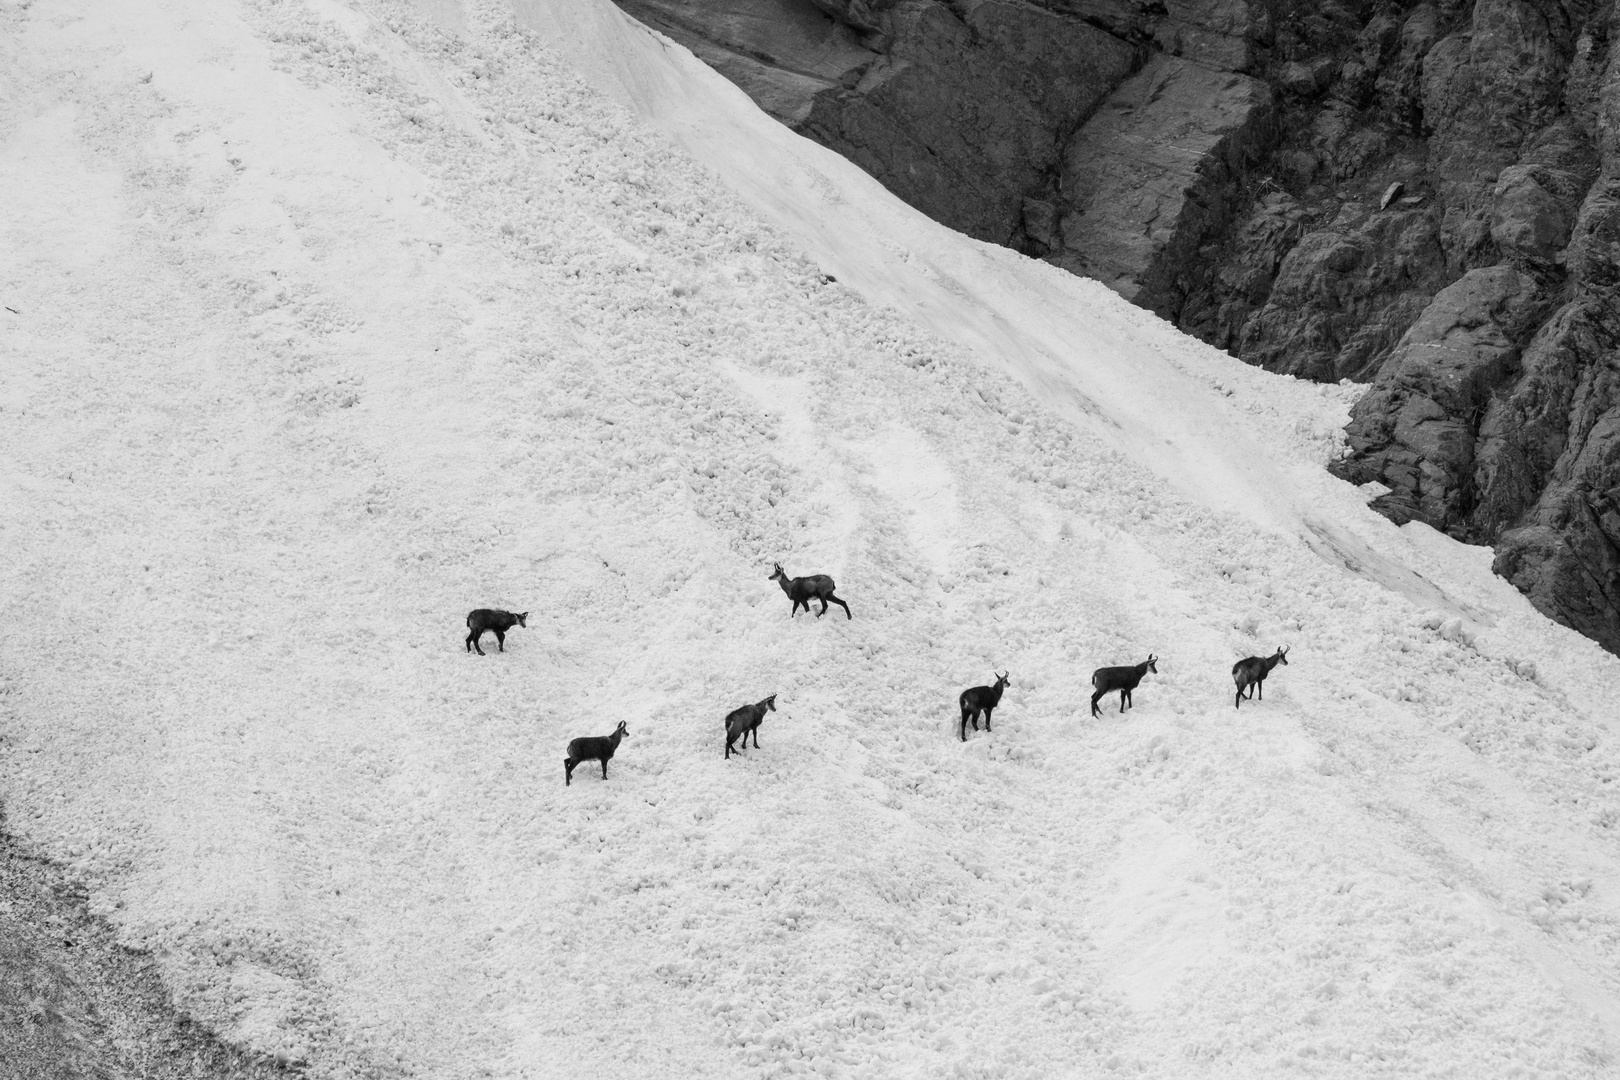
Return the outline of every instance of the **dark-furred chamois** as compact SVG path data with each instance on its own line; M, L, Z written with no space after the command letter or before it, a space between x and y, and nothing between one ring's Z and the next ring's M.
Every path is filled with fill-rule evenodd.
M777 580L793 604L791 615L796 615L801 605L808 614L810 599L821 600L821 607L817 614L817 618L826 613L829 602L838 604L845 610L847 618L852 618L848 604L834 595L835 583L830 576L820 574L794 578L789 578L778 562L770 579Z
M483 633L492 630L497 638L500 651L504 651L504 633L515 625L526 628L526 617L529 612L515 613L492 609L475 609L468 614L466 621L469 631L466 639L467 651L476 650L479 655L484 655L479 642Z
M1093 717L1100 716L1098 702L1106 693L1118 690L1121 694L1121 714L1133 704L1132 693L1148 672L1157 673L1155 656L1151 654L1147 660L1137 665L1105 667L1094 670L1092 681L1095 691L1091 699L1091 709Z
M993 686L976 686L963 691L959 697L961 716L960 737L965 743L967 729L970 719L974 730L978 730L978 714L983 713L986 732L991 731L991 721L993 710L998 706L1009 679L1009 674L992 673L997 675Z
M752 732L755 750L759 748L757 731L767 711L775 711L775 693L758 703L741 707L728 714L725 719L726 740L724 757L728 760L732 753L733 745L740 736L742 741L737 748L738 752L746 748L749 734Z
M1240 703L1246 697L1244 690L1249 690L1248 697L1254 698L1258 692L1258 700L1263 700L1263 682L1275 666L1288 663L1286 659L1287 647L1282 645L1274 654L1268 657L1248 657L1237 662L1232 669L1236 689L1235 708L1240 708Z
M622 720L610 737L582 737L573 739L568 745L568 753L565 759L565 786L570 785L572 773L577 765L587 760L597 760L601 762L603 779L607 779L607 763L614 755L621 740L628 736L626 723Z

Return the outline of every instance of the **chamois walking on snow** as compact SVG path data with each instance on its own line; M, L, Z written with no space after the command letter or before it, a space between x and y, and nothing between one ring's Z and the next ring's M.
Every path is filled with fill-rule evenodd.
M960 738L965 742L967 728L971 718L974 731L978 730L978 715L983 712L986 732L991 731L991 719L993 711L998 705L1009 680L1009 674L992 673L997 675L993 686L976 686L963 691L959 697L961 713Z
M475 609L468 614L466 621L469 631L466 640L467 651L477 651L479 655L484 655L480 645L481 635L487 631L493 631L497 639L500 651L504 651L504 633L515 625L526 628L526 617L529 612L515 613L492 609Z
M1287 665L1286 654L1288 650L1286 646L1281 646L1271 657L1248 657L1237 662L1232 669L1236 690L1235 708L1240 708L1240 703L1246 697L1244 690L1249 690L1248 697L1254 698L1258 690L1259 700L1263 700L1263 682L1274 667L1280 664Z
M597 760L601 762L603 779L607 779L607 763L614 755L621 740L628 736L626 723L622 720L610 737L582 737L573 739L568 745L568 755L565 759L565 786L571 785L571 776L576 766L584 761Z
M726 736L725 755L728 760L732 753L734 743L740 736L742 741L737 748L738 752L746 748L749 734L753 734L754 746L758 750L757 731L767 711L775 711L775 693L755 704L744 706L734 710L725 717Z
M826 575L812 575L804 577L789 578L778 562L770 579L777 580L793 604L791 615L795 616L801 605L808 614L810 599L821 600L821 607L817 614L818 618L827 612L829 601L837 604L845 610L847 618L852 618L848 605L834 594L835 584L832 578Z
M1098 702L1107 693L1117 690L1121 693L1121 714L1133 704L1132 693L1148 672L1157 673L1155 656L1151 654L1147 660L1137 665L1105 667L1094 670L1092 681L1095 691L1091 699L1091 711L1094 718L1100 715Z

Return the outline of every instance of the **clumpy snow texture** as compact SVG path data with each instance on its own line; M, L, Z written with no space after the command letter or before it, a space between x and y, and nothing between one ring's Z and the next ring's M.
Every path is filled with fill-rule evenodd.
M320 1077L1612 1076L1620 1064L1620 783L1613 731L1620 661L1540 616L1489 571L1490 553L1371 515L1362 492L1327 477L1349 395L1245 368L1077 278L943 232L718 88L691 58L594 1L0 2L0 794L15 832L69 869L129 946L150 951L177 1003L232 1042ZM771 565L832 575L855 616L791 617ZM1089 717L1091 670L1160 656L1126 712ZM1011 670L993 732L956 740L958 693ZM531 612L498 653L466 654L464 617L475 606ZM605 782L590 764L562 785L567 741L629 725ZM725 714L774 693L758 748L723 758ZM1233 709L1232 663L1290 645L1259 699Z

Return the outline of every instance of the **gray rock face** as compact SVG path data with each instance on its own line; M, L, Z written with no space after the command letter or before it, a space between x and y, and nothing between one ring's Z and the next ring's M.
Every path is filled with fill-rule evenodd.
M1394 206L1376 213L1370 204L1346 203L1331 224L1304 234L1286 255L1273 276L1263 306L1246 320L1236 341L1242 356L1271 370L1323 381L1367 378L1377 369L1412 321L1451 277L1441 239L1441 220L1433 208Z
M1480 3L1468 31L1445 38L1446 53L1424 75L1436 184L1447 207L1444 243L1454 266L1496 261L1439 293L1379 373L1348 427L1352 452L1337 470L1350 479L1379 479L1393 488L1373 505L1397 520L1420 519L1464 539L1497 544L1496 570L1520 588L1539 609L1620 653L1620 299L1614 290L1620 275L1620 55L1608 47L1618 28L1612 6L1600 9L1582 25L1577 5ZM1455 289L1492 272L1516 275L1515 290L1478 293L1463 309L1468 327L1431 358L1411 352L1421 333L1432 337L1434 315L1457 308ZM1458 86L1442 92L1436 70L1461 63ZM1431 387L1448 376L1464 393L1434 394ZM1472 356L1460 381L1455 355L1459 348ZM1488 207L1487 234L1468 204ZM1489 201L1478 201L1489 176Z
M1024 199L1050 197L1064 139L1141 61L1145 50L1079 18L1008 0L986 0L948 5L925 0L620 0L625 10L686 45L789 126L839 152L884 182L896 194L946 225L997 244L1024 242Z
M1620 651L1620 56L1617 0L735 0L617 0L624 8L692 48L790 126L849 156L908 202L954 228L1096 278L1196 335L1265 368L1315 379L1370 382L1347 430L1350 452L1335 472L1390 488L1373 505L1397 521L1422 520L1465 540L1498 544L1497 567L1545 612Z
M1411 326L1381 368L1375 387L1355 405L1347 432L1353 453L1342 474L1356 482L1379 481L1392 489L1373 505L1400 524L1416 518L1466 539L1473 498L1472 474L1478 422L1493 392L1515 368L1522 340L1537 314L1538 291L1533 280L1508 266L1474 269L1440 292Z
M1612 651L1620 652L1620 377L1611 340L1608 363L1578 389L1568 441L1548 484L1530 513L1500 537L1494 569L1520 588L1539 609L1595 639Z
M1173 313L1185 291L1177 272L1208 234L1225 225L1234 211L1227 198L1234 181L1270 145L1273 119L1272 94L1268 85L1242 74L1215 70L1178 57L1159 55L1114 91L1065 147L1059 194L1063 211L1060 244L1053 261L1075 273L1097 278L1128 299L1166 316Z
M1474 484L1479 497L1472 520L1476 533L1493 536L1511 528L1538 502L1570 444L1571 425L1582 427L1581 417L1600 415L1608 403L1595 376L1604 370L1601 358L1612 357L1620 343L1620 311L1589 296L1566 303L1544 324L1521 356L1519 376L1508 390L1492 398L1479 428L1476 447Z
M1490 223L1492 240L1503 255L1523 261L1551 263L1569 241L1583 197L1591 187L1598 170L1598 158L1592 146L1570 123L1558 122L1538 133L1516 163L1500 170L1492 193Z

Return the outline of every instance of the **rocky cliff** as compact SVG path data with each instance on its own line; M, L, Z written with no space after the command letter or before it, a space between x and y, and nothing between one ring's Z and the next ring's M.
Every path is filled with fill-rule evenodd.
M1620 50L1616 0L1323 0L618 0L628 12L690 47L785 123L853 159L904 199L948 225L1096 278L1203 339L1273 371L1370 384L1347 428L1351 451L1334 471L1368 488L1374 506L1398 522L1419 519L1462 539L1496 545L1498 569L1546 613L1620 652Z

